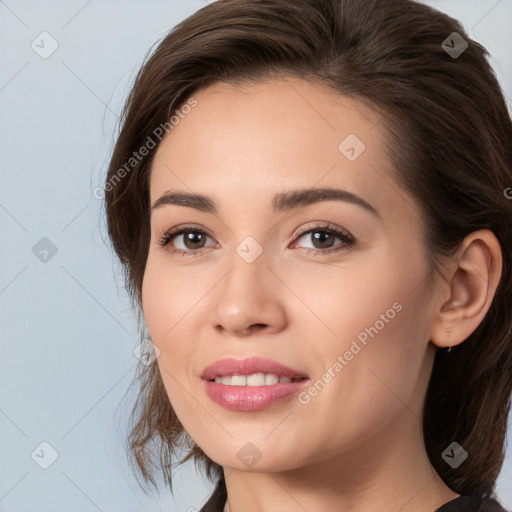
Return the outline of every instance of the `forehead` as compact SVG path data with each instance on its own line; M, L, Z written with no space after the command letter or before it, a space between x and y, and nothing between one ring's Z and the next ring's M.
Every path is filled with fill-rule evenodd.
M384 136L380 114L358 100L341 95L330 89L298 79L280 79L236 86L224 83L217 83L194 94L197 105L181 118L160 144L154 159L150 179L151 202L168 190L177 189L196 192L220 198L218 202L235 201L246 205L267 199L277 191L298 187L340 187L363 194L372 205L382 203L386 198L383 188L393 170L383 144ZM398 192L391 187L390 197Z
M374 129L381 119L379 114L358 100L344 96L330 89L298 79L280 79L246 84L237 86L221 82L198 91L193 95L198 104L186 114L182 114L178 124L171 129L169 134L159 148L160 153L168 146L172 147L185 142L199 149L213 146L227 153L233 143L241 144L245 152L242 156L272 156L274 161L280 150L286 149L299 154L315 147L320 151L337 154L339 143L349 134L357 135L362 141L375 145L379 140L380 131Z

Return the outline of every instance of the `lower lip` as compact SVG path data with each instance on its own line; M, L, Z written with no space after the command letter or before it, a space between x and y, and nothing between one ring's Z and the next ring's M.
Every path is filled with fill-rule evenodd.
M305 385L308 379L289 383L278 383L273 385L251 386L233 386L225 385L212 381L205 381L206 391L211 400L229 410L242 411L257 411L265 409L269 407L276 402L287 398L300 392Z

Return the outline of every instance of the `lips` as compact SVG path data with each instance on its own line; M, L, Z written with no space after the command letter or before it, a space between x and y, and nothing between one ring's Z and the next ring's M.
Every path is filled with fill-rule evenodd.
M275 361L269 359L257 357L250 358L241 360L233 358L227 358L219 360L208 366L204 370L201 376L204 380L213 381L217 376L250 375L259 373L270 374L275 374L280 377L288 377L292 379L298 379L307 378L307 375Z
M230 358L219 360L204 369L202 377L205 390L210 399L214 402L229 410L247 412L260 411L269 407L275 403L298 394L303 390L309 380L305 374L274 361L267 359L254 357L249 359L241 360ZM253 376L250 378L261 379L254 382L250 382L241 376ZM263 374L267 380L264 385L258 385L261 380ZM239 376L237 380L240 384L231 382L232 376Z

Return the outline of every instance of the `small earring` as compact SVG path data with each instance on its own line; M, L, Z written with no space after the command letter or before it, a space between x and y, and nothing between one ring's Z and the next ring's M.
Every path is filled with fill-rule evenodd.
M451 333L451 331L446 331L447 333L447 341L448 343ZM451 346L447 349L446 353L450 353L452 349L452 346Z

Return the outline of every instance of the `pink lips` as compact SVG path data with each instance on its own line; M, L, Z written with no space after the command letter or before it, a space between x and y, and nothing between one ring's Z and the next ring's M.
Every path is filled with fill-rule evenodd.
M205 385L207 394L213 401L230 410L243 411L256 411L265 409L277 401L298 393L304 387L308 377L300 372L269 359L255 357L242 360L231 358L219 360L206 367L201 376ZM231 386L214 382L215 377L230 375L249 375L255 373L272 373L280 377L284 376L301 380L288 383L279 383L271 385L253 386Z

